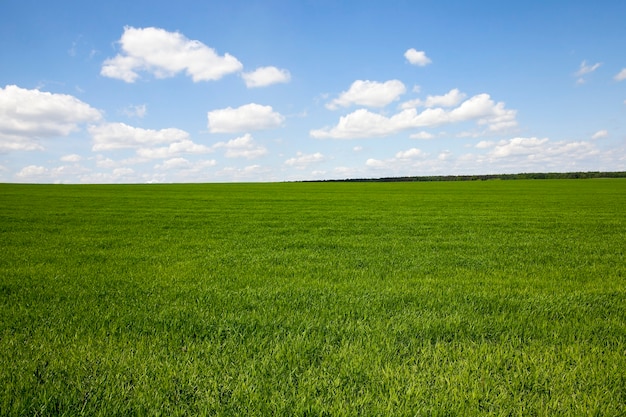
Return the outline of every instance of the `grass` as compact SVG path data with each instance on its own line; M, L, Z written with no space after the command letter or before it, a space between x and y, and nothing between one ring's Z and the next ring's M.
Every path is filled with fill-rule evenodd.
M292 415L296 416L375 415L625 415L626 406L626 181L617 179L414 183L349 183L57 186L0 184L0 415Z

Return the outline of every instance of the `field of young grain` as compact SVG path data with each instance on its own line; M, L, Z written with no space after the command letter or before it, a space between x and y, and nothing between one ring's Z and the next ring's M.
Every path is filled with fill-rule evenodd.
M295 415L460 415L626 415L626 180L501 181L416 183L329 183L63 186L57 185L0 185L0 415Z

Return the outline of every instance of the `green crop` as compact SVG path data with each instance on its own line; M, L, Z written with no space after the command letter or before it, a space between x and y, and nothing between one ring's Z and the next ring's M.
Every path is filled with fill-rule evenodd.
M0 415L194 415L328 415L417 416L436 415L626 415L626 180L533 180L415 183L319 183L156 185L0 185Z

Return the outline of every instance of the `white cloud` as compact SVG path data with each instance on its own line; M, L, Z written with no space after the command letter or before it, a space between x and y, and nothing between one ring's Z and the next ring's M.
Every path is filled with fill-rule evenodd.
M424 51L418 51L413 48L406 50L404 56L411 64L419 66L425 66L431 63L431 59L427 57Z
M48 169L42 166L30 165L21 169L16 175L17 177L22 178L35 178L44 176L48 174Z
M494 142L483 142L480 146L476 145L477 151L456 156L448 150L443 151L431 156L416 149L410 149L396 152L394 157L383 159L369 158L364 164L364 176L383 176L476 174L534 172L562 172L566 170L599 170L604 166L623 166L625 161L615 157L615 152L602 152L590 141L552 141L546 138L518 137Z
M151 27L143 28L125 27L124 32L119 42L122 52L115 57L104 61L101 71L101 75L122 80L129 83L135 82L139 77L139 71L151 72L156 78L165 78L174 76L183 71L195 81L217 80L228 74L241 71L243 66L234 56L227 54L220 56L211 48L196 40L191 40L177 32L169 32L163 29Z
M419 149L415 148L412 148L407 150L398 152L396 153L395 157L399 159L411 159L424 156L424 152Z
M22 136L16 136L4 135L0 134L0 152L19 151L41 151L45 149L44 147L33 140Z
M424 131L413 134L412 133L409 137L412 139L416 139L427 140L432 139L436 136L428 132L427 132Z
M232 133L257 130L269 129L279 127L284 122L285 118L279 113L274 111L271 106L266 106L252 103L235 108L230 107L223 109L214 110L208 112L208 126L211 133Z
M118 166L118 163L110 158L106 158L99 154L96 158L96 166L100 168L112 169Z
M532 138L523 138L520 137L511 139L499 141L493 148L489 155L493 157L500 158L521 155L527 156L533 154L540 154L545 152L545 146L549 140L548 138L539 139L534 137Z
M93 184L94 183L112 183L135 182L140 182L145 179L140 176L134 175L136 173L132 168L122 167L109 172L110 173L98 172L88 173L80 177L80 182ZM153 181L143 181L146 182L155 182Z
M484 141L481 141L477 144L474 146L479 149L484 149L489 148L495 146L496 142L483 140Z
M49 93L36 90L23 89L14 85L9 85L4 88L0 88L0 151L25 150L42 150L43 146L38 143L39 139L51 138L66 136L79 129L80 124L101 120L101 112L70 95Z
M375 170L379 176L381 171L385 171L387 175L391 176L398 175L406 175L407 172L411 172L413 168L422 164L426 161L428 154L417 148L413 148L401 151L398 151L393 158L383 159L385 160L370 158L365 161L365 167Z
M180 129L172 128L157 130L137 128L121 123L108 123L95 126L90 126L88 130L92 136L93 142L92 151L105 151L117 149L148 147L165 143L186 142L190 142L188 133Z
M430 95L423 101L419 99L408 101L402 104L400 108L404 109L418 107L423 106L428 108L437 107L452 107L456 106L464 100L467 94L461 92L457 89L452 89L447 93L443 95L438 96L434 96Z
M156 165L155 168L158 169L168 170L173 169L181 169L190 167L191 163L186 159L181 157L172 158L165 161L161 164Z
M580 66L579 70L574 74L578 78L576 82L579 85L584 84L586 81L584 77L584 76L593 72L597 70L602 64L600 63L596 63L592 65L588 65L586 61L583 61Z
M589 163L593 161L596 170L600 153L591 142L585 141L574 142L568 141L553 142L546 138L541 139L534 137L528 138L518 137L499 141L486 155L489 161L505 165L498 166L515 166L518 171L530 170L545 171L551 169L569 169L566 167L576 167L580 162ZM591 169L582 167L578 169Z
M129 106L122 110L123 114L130 118L135 118L133 117L141 118L145 117L147 114L147 106L144 104L140 105L133 105Z
M360 109L340 118L336 127L313 130L309 131L312 137L320 139L326 138L345 139L388 136L407 129L425 127L433 127L446 124L474 121L479 125L486 125L490 131L502 131L513 127L517 125L515 110L505 109L505 105L501 102L497 103L493 102L488 94L479 94L465 101L459 106L451 110L445 110L441 108L428 108L420 113L414 108L404 110L390 117L371 112L365 109Z
M440 153L437 158L440 161L444 161L450 158L452 154L452 152L445 150Z
M244 136L233 139L227 142L219 142L212 146L215 149L224 148L226 151L225 156L228 158L236 158L241 157L249 159L254 159L267 154L267 149L254 143L253 137L249 134L245 134Z
M121 168L117 168L113 170L113 176L117 178L134 174L136 172L131 168L127 167L123 167Z
M410 110L406 110L401 113L390 118L364 109L359 109L349 114L341 117L336 127L313 130L310 131L310 135L314 138L321 139L325 138L346 139L386 136L411 127L410 123L406 123L407 117L402 116Z
M502 131L517 126L516 115L517 111L513 110L505 109L505 104L502 102L494 103L488 94L479 94L467 100L449 113L451 122L459 122L477 119L478 125L487 125L490 131Z
M248 88L263 87L279 83L287 83L292 79L289 71L271 66L259 68L252 72L241 74Z
M623 68L619 73L614 76L614 79L617 81L621 81L626 80L626 68Z
M285 161L285 164L291 166L295 167L299 169L305 169L309 165L315 163L324 162L325 158L323 154L319 152L311 154L305 154L301 152L297 152L297 156L289 159Z
M597 132L591 138L595 140L606 137L608 136L608 131L606 130L601 130Z
M424 105L424 101L422 99L416 98L418 99L413 99L402 103L400 106L401 109L408 109L420 107Z
M150 148L141 147L137 149L137 155L143 158L154 159L163 159L182 154L203 154L213 152L212 148L204 145L194 143L190 140L184 139L177 142L170 143L169 145L164 147Z
M214 160L202 160L193 162L181 157L176 157L164 161L163 163L155 165L155 169L162 171L170 171L174 170L180 172L178 173L183 175L177 178L189 179L193 179L197 180L197 176L200 174L205 173L206 169L216 166L217 162Z
M271 170L265 167L255 164L243 168L227 167L216 173L217 176L226 177L233 181L249 180L254 181L271 181L273 178L271 174Z
M374 168L382 168L386 166L386 164L384 161L375 159L374 158L370 158L366 160L366 166Z
M575 73L575 76L581 77L582 76L593 72L599 68L602 64L600 63L596 63L592 65L588 65L586 61L583 61L580 66L579 70Z
M64 162L79 162L83 159L80 155L76 154L70 154L61 157L60 160Z
M399 98L399 96L405 93L406 89L403 83L398 80L390 80L383 83L366 80L358 80L353 82L349 90L341 93L339 97L326 105L327 109L334 110L340 107L347 107L355 104L370 107L383 107Z

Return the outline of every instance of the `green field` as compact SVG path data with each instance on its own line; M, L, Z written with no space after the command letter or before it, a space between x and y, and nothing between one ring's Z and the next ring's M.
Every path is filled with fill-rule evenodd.
M596 180L533 180L412 183L311 183L172 185L0 185L0 415L247 415L328 416L351 415L435 416L502 415L626 415L626 179Z

